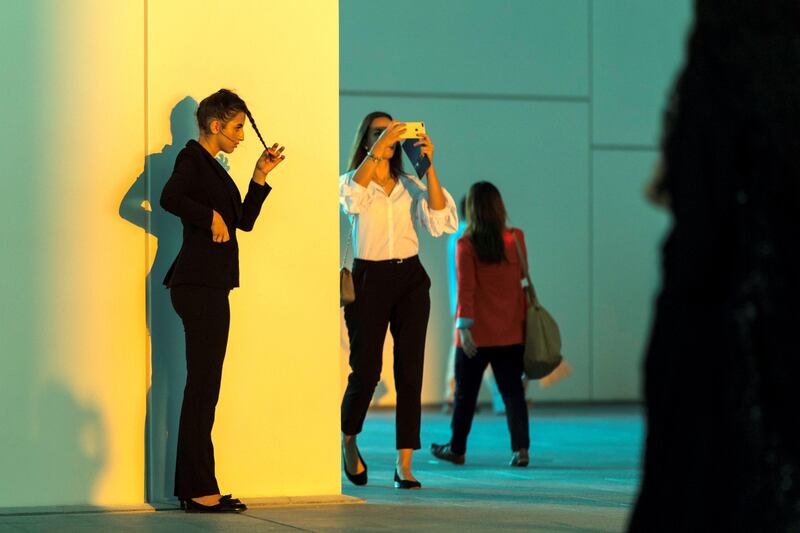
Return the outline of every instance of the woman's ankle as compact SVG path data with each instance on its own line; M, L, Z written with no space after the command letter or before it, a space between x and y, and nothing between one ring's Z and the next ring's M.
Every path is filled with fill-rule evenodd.
M207 495L190 498L195 502L204 505L208 506L215 505L219 502L221 498L221 494L214 494L210 495Z
M413 453L413 449L399 449L396 461L396 465L397 469L402 471L409 472L411 471Z

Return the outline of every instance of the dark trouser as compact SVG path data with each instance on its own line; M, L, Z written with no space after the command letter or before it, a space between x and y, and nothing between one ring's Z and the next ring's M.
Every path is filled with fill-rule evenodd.
M185 332L187 373L180 419L177 449L175 481L175 496L184 499L219 493L215 472L214 452L211 434L220 387L230 321L229 290L195 286L178 286L171 288L171 297L173 306L183 322Z
M341 420L342 432L347 435L355 435L361 432L366 414L381 373L383 347L388 325L394 341L394 372L397 395L396 414L396 449L420 449L421 393L426 332L430 310L430 281L417 256L401 261L373 261L355 260L353 272L356 300L345 307L345 316L350 342L350 365L352 370L341 406Z
M487 366L491 364L496 381L506 407L506 415L511 438L511 451L530 448L527 405L522 382L524 344L498 347L479 347L476 357L468 358L462 348L457 349L455 367L456 388L451 426L452 431L451 450L457 454L465 454L468 435L470 431L483 374Z

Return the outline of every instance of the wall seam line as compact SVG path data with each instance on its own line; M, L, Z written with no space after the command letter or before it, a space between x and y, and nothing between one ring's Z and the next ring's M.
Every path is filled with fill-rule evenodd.
M594 153L592 148L594 144L593 118L594 108L593 63L594 59L593 52L593 0L587 0L587 7L588 59L588 137L589 147L588 168L589 212L589 298L589 399L595 400L595 380L594 367L595 345L594 341L595 333L594 315L595 311L594 306L595 278L594 269L595 265L594 256L595 251L594 246Z
M146 223L145 228L145 275L146 321L145 354L145 393L146 411L149 407L152 369L151 346L151 319L152 315L151 280L149 273L152 264L150 255L152 228L152 218L148 212L145 216ZM150 169L147 163L147 156L149 144L149 82L148 78L149 68L149 0L143 0L144 15L143 26L143 66L144 142L143 152L145 188L145 200L151 204L151 184ZM144 503L150 502L154 494L151 484L152 478L149 467L150 463L149 451L153 449L153 433L148 426L151 422L151 417L145 416L144 483Z
M632 151L643 152L658 151L659 147L655 145L620 144L610 143L605 143L601 144L595 144L591 145L592 150L597 151Z
M590 100L588 96L538 95L534 94L468 93L425 91L395 91L373 90L358 90L340 89L339 96L398 98L423 99L481 100L520 101L567 103L586 103Z

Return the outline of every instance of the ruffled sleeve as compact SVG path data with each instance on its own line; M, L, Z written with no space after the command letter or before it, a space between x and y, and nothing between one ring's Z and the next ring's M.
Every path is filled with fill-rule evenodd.
M413 176L408 175L406 179L406 186L414 199L412 210L416 226L425 228L433 237L438 237L445 233L452 234L458 230L458 217L456 204L452 196L446 189L442 188L446 203L444 209L436 210L430 208L427 189L426 185Z
M355 171L350 171L340 176L339 183L339 201L345 214L350 215L358 214L364 211L372 202L377 191L376 186L372 181L367 188L359 184L353 179Z

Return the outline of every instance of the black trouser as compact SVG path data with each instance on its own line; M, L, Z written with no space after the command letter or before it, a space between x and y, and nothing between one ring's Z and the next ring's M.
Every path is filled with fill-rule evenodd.
M350 342L350 365L352 370L341 406L341 425L344 435L355 435L361 432L368 407L381 373L383 347L388 325L394 341L394 373L397 396L396 411L396 449L420 449L421 393L426 332L430 310L430 280L420 262L418 256L401 261L375 261L355 260L353 272L356 300L345 307L345 316Z
M230 321L229 290L195 286L178 286L171 288L171 297L173 306L183 322L185 333L187 374L180 420L177 449L175 480L175 496L184 499L219 493L215 472L214 452L211 434L220 387Z
M487 366L491 364L494 375L505 405L507 421L511 437L511 451L530 448L527 404L522 381L524 344L498 347L480 347L475 357L469 358L461 347L456 350L455 374L456 386L451 427L452 431L451 450L457 454L465 454L468 435L470 431L483 374Z

